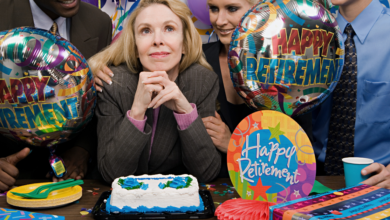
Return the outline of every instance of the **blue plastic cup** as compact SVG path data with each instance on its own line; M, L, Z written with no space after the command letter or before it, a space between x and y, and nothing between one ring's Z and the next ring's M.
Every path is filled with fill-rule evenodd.
M371 176L370 175L366 175L366 176L361 175L361 170L374 162L373 160L368 158L354 157L347 157L342 159L344 167L344 171L345 177L346 187L350 187L358 184L367 179Z

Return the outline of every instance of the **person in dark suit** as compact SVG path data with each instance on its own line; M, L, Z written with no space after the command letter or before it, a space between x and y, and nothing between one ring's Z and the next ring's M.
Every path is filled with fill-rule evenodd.
M190 17L190 11L186 5L179 0L143 0L130 16L126 26L121 35L110 47L91 58L89 62L93 72L101 69L106 64L112 64L114 86L106 86L104 92L98 94L98 106L96 112L98 119L98 162L99 170L106 181L110 182L121 176L147 174L178 174L189 173L195 176L202 182L212 181L219 173L221 161L220 155L216 149L202 122L201 118L213 115L215 110L215 102L218 91L218 82L217 77L203 56L201 48L201 39Z
M54 22L57 28L55 32L71 42L83 55L87 59L111 43L112 27L111 20L108 15L92 5L76 0L71 1L37 0L0 0L0 31L7 30L23 26L30 26L53 31ZM48 161L49 154L47 149L41 148L33 148L24 144L12 142L0 135L1 150L0 151L0 190L6 190L14 184L15 180L19 173L21 178L41 178L45 176L50 168ZM96 123L92 123L74 140L59 146L58 154L62 155L69 173L63 179L69 178L82 179L86 173L89 159L96 154ZM58 181L54 177L53 181ZM30 148L33 149L30 154Z
M232 34L239 23L243 15L254 5L259 2L257 0L208 0L210 16L210 22L212 23L214 31L217 34L219 41L202 45L207 60L211 65L219 78L219 92L218 96L219 110L214 115L203 119L204 124L215 145L222 154L222 163L220 177L229 177L227 166L226 155L231 135L234 130L243 118L256 111L251 109L245 104L243 99L239 96L234 88L230 75L227 58ZM309 113L303 116L299 116L294 118L308 135L310 140L312 140L311 123L311 117Z

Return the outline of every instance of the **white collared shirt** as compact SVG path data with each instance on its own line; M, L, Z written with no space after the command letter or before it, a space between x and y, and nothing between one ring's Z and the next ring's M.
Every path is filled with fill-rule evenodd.
M47 14L43 12L35 2L34 0L29 0L31 8L34 24L36 28L38 28L46 30L50 30L53 24L53 21ZM54 20L57 24L58 25L58 29L57 34L58 34L63 38L69 41L70 39L70 19L68 19L64 17L58 17L58 18Z

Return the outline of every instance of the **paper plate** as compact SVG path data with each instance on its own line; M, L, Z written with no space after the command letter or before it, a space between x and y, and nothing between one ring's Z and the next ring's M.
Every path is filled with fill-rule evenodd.
M32 191L40 186L53 183L51 182L46 182L44 183L38 183L26 185L15 188L11 190L7 193L7 203L14 206L18 207L29 208L52 208L68 204L74 202L82 197L82 187L78 186L75 186L63 189L52 191L46 199L29 199L14 195L10 192L27 193Z
M316 160L312 146L308 137L301 127L292 119L286 115L276 111L265 110L253 113L242 120L232 134L229 145L227 156L229 174L232 182L242 199L253 200L267 201L275 203L281 203L308 196L314 184L316 173Z

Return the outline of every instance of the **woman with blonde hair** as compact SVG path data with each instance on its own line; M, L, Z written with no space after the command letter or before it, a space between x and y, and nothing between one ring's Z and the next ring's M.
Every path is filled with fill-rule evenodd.
M105 85L105 91L98 94L98 102L96 113L98 120L98 162L99 170L105 180L109 182L118 177L134 174L174 174L191 173L202 181L210 181L218 175L221 163L221 158L205 128L201 118L214 115L216 97L218 93L218 80L203 56L201 39L190 18L190 12L186 5L178 0L142 0L136 10L131 14L122 34L115 43L89 60L92 71L97 71L108 65L114 74L112 80L114 84L110 86Z
M210 116L203 119L204 124L215 145L221 153L222 157L222 161L220 177L229 177L227 167L226 156L231 134L243 118L254 112L254 111L247 106L242 98L238 94L234 88L233 83L230 77L230 73L228 63L228 53L232 34L246 12L252 7L260 1L258 0L208 0L207 2L209 7L210 21L216 34L218 35L219 41L203 45L203 50L207 60L212 66L214 71L219 76L219 93L217 99L220 107L214 116ZM311 113L306 115L294 118L298 122L311 139Z

